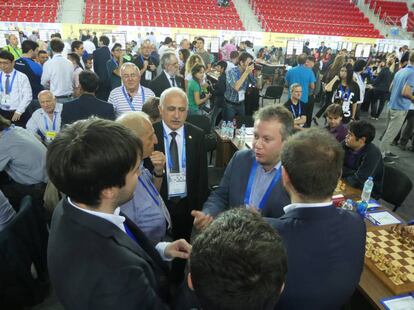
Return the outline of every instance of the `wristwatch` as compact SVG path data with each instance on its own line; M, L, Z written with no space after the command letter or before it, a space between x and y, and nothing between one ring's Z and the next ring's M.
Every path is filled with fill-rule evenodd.
M153 173L153 175L158 178L160 178L164 176L165 172L165 170L163 170L161 174L156 174L154 170Z

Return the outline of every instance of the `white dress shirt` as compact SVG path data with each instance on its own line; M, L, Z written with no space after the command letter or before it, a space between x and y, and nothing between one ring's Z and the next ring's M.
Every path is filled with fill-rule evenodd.
M43 66L43 73L41 79L41 83L45 88L50 90L56 97L61 96L67 96L72 95L73 90L72 83L72 78L74 69L73 65L69 60L65 58L60 54L54 54L53 58L45 62Z
M178 151L179 167L179 171L185 173L185 169L182 167L183 149L183 144L185 140L184 131L184 125L175 131L177 134L175 138L177 145ZM167 180L169 180L170 168L169 170L168 164L169 148L172 138L170 134L170 133L174 131L172 130L166 125L164 121L162 121L163 128L166 135L166 139L164 136L164 147L166 159L167 160L166 165ZM184 198L187 194L187 185L183 196Z
M175 76L172 76L164 70L164 72L169 82L171 87L178 87L177 84L177 80ZM175 85L173 85L173 83L171 79L172 78L174 78L175 82Z
M93 54L93 53L96 49L96 48L93 42L89 40L87 40L83 42L84 49L85 49L88 54Z
M331 200L330 202L314 203L293 203L284 207L284 212L287 213L298 208L312 208L327 207L332 205L333 204Z
M9 100L3 105L0 100L0 109L8 111L12 111L14 110L19 113L23 114L30 103L32 99L32 91L28 77L24 74L14 69L9 75L9 86L11 85L15 72L16 74L12 87L11 91L9 94ZM0 94L0 97L5 96L6 90L5 83L6 85L6 73L2 72L0 73L1 77L2 91Z
M37 109L32 115L28 121L26 125L26 129L36 134L40 132L43 137L46 137L46 132L59 132L61 127L61 114L63 105L60 103L56 103L54 113L53 120L50 119L45 111L41 108Z
M110 222L116 226L125 233L126 233L125 226L124 228L125 217L120 215L120 208L118 207L115 209L113 214L106 213L102 212L89 210L82 208L79 207L74 204L68 196L68 201L71 205L77 209L90 214L101 218ZM159 242L155 247L155 248L158 252L162 258L163 260L168 261L173 260L165 256L165 251L166 247L171 243L169 242Z

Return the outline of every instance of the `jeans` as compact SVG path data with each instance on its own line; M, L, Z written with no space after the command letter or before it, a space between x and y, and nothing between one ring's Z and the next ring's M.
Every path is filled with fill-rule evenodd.
M388 113L387 122L387 126L383 137L381 142L380 147L382 153L389 152L391 143L394 139L402 126L407 113L407 111L403 110L397 110L389 109Z
M245 106L244 102L237 104L230 103L229 101L226 101L224 112L224 120L227 121L232 121L235 117L236 115L241 116L245 116Z
M371 117L375 118L379 118L381 114L385 104L386 98L386 92L384 91L374 89L372 92L370 100L371 108ZM379 100L379 104L377 108L377 103Z

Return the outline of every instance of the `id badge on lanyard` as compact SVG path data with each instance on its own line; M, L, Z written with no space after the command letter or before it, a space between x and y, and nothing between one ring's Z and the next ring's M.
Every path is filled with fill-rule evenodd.
M145 73L145 80L150 81L152 80L152 72L148 70L146 70Z
M10 108L10 95L7 94L7 95L3 93L0 93L0 105L3 110L9 110Z
M242 90L238 92L239 103L240 102L241 102L245 100L245 90Z

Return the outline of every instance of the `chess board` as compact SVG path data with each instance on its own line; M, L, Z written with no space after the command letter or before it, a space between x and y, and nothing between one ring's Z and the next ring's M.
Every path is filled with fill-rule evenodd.
M395 294L399 294L414 291L414 231L407 229L402 225L395 225L387 229L372 230L367 232L365 260L365 264L391 291Z
M346 183L341 180L339 180L336 187L334 191L334 194L339 194L343 193L346 189Z

